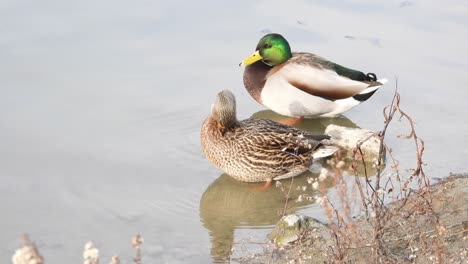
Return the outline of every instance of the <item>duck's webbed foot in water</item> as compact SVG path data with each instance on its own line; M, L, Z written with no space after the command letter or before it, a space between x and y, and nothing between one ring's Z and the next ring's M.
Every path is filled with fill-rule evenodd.
M268 179L262 187L259 187L255 188L255 191L259 191L259 192L267 190L268 188L271 184L273 180L272 179L271 177L270 179Z
M302 116L300 117L289 117L279 120L278 122L285 125L292 126L296 125L300 123L304 120L304 117Z

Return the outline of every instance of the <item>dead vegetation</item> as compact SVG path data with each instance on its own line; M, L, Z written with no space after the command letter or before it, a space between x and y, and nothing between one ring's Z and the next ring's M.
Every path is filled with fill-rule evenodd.
M31 241L27 235L23 235L23 246L15 252L12 258L12 264L41 264L45 263L44 258L40 254L35 244ZM95 245L93 241L88 241L85 245L83 251L83 264L100 264L99 255L99 250ZM142 264L141 253L141 246L143 243L143 239L140 235L136 235L131 240L133 248L135 249L135 256L133 259L133 264ZM120 258L117 256L112 256L109 264L120 264Z
M12 263L15 264L43 264L44 262L43 258L40 254L34 242L31 241L27 235L24 235L22 239L23 241L23 246L15 251L15 252L12 258Z
M436 186L432 186L424 170L424 142L417 134L413 120L400 106L400 96L396 90L391 104L383 109L384 124L382 130L360 141L351 153L352 159L349 168L344 167L346 157L336 156L327 162L328 176L334 180L333 195L329 196L330 190L324 189L316 200L321 206L328 221L327 233L317 234L307 230L300 239L288 247L277 246L267 253L247 256L239 259L240 263L462 263L467 261L468 250L466 246L468 221L465 191L468 185L467 176L452 177ZM409 168L402 168L391 147L387 143L388 132L394 122L399 122L409 129L408 134L398 136L397 144L412 144L414 151L414 164ZM380 147L377 159L372 164L360 146L374 135L380 139ZM375 173L370 174L367 168L372 168ZM312 186L316 181L311 182Z
M353 151L353 158L352 169L355 174L355 185L365 217L360 220L368 225L367 230L360 230L363 225L358 226L358 221L353 221L351 210L353 198L349 197L348 190L353 189L349 186L349 182L343 181L343 172L337 167L334 172L340 208L338 211L329 201L322 204L330 224L330 231L334 240L334 246L330 247L329 254L336 263L348 262L349 248L368 248L373 263L394 263L402 261L401 256L404 250L393 248L390 242L395 241L394 230L399 228L398 223L403 215L407 220L424 221L426 225L419 225L419 230L415 230L417 234L422 234L416 239L411 239L408 248L410 252L408 259L415 258L415 248L422 252L421 256L429 257L428 261L433 262L444 263L446 248L444 241L446 229L440 221L438 215L434 212L430 182L424 171L423 155L424 151L424 141L418 137L412 118L401 109L399 93L395 92L392 103L383 109L384 123L382 131L376 133L380 141L379 157L375 165L377 173L373 178L364 170L364 179L358 176L357 167L362 165L365 169L368 165L364 158L364 154L360 147L367 139L362 140ZM393 155L391 147L387 145L385 138L390 125L397 117L399 122L406 122L410 129L409 134L398 136L403 140L410 140L414 143L415 163L413 168L401 171L399 161ZM432 237L423 236L429 232L433 233ZM384 170L387 156L388 169ZM389 202L397 202L393 204L389 206Z

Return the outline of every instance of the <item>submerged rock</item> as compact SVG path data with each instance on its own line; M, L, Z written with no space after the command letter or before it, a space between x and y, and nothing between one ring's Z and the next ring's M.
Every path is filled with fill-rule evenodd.
M301 215L291 214L282 217L275 227L272 232L268 234L268 238L274 242L279 245L284 246L297 240L306 232L311 231L315 231L319 234L327 233L327 227L315 219L307 216Z

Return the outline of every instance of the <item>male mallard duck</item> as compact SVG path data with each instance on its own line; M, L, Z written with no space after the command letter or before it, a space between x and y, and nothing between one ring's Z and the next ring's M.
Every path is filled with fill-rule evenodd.
M268 34L261 38L254 53L249 57L242 61L240 65L246 65L243 79L246 89L256 101L277 113L292 117L332 117L342 113L363 102L373 95L377 89L387 82L383 79L378 81L375 74L371 73L365 74L363 72L347 68L310 53L298 52L292 52L286 39L281 34Z
M234 95L228 90L219 92L211 109L211 113L205 121L201 129L201 143L203 152L211 163L239 181L254 182L277 180L296 176L308 169L316 159L332 155L338 149L334 146L328 146L322 141L330 138L325 135L312 135L304 131L269 120L251 118L239 122L236 117L236 103Z

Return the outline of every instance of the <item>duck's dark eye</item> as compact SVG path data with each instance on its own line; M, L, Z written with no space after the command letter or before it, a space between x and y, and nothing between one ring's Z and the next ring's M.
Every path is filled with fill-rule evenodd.
M265 49L273 47L271 45L267 44L265 44L264 47Z

